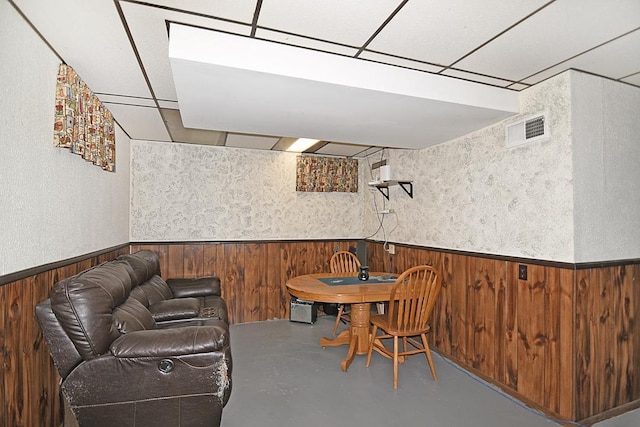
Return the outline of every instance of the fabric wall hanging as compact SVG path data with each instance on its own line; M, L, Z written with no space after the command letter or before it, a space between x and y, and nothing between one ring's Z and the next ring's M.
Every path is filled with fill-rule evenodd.
M358 192L358 159L328 157L308 156L301 155L297 157L296 184L296 191L307 192Z
M54 146L66 148L107 171L115 172L115 160L116 162L114 120L112 114L92 92L71 67L65 64L60 64L57 78L54 127Z

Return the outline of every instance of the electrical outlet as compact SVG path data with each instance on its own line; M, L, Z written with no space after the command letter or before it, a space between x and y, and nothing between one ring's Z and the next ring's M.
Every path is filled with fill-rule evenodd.
M388 244L387 246L387 250L389 254L395 254L395 245L391 244Z
M519 280L527 280L527 274L528 272L527 265L524 265L520 264L518 268L518 276Z

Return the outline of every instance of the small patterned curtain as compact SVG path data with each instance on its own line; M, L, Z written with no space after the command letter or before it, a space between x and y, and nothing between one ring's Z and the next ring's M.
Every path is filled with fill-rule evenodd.
M54 129L54 146L67 148L72 152L110 172L115 172L115 138L114 119L110 112L92 92L71 67L65 64L61 64L58 71L56 90Z
M358 192L358 163L357 159L327 157L309 156L302 155L297 157L296 186L296 191L307 192Z

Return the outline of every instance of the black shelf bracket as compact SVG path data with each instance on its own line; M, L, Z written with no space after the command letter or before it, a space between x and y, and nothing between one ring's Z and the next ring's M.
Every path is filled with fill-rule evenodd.
M411 199L413 199L413 185L411 181L398 181L399 186L408 194Z
M379 186L376 186L377 188L386 199L389 200L389 190L388 186L383 187Z
M405 192L409 197L413 199L413 186L412 181L386 181L386 182L375 184L375 186L388 201L389 199L389 187L395 185L399 185Z

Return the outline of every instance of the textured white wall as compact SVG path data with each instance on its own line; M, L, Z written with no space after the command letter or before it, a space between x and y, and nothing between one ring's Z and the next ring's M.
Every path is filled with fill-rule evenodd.
M576 230L575 234L576 262L640 258L640 89L616 82L572 71L572 119L574 156L575 218Z
M125 134L117 130L117 173L108 173L66 150L52 146L55 85L59 61L7 2L3 1L0 5L0 76L1 82L0 102L0 275L68 258L128 242L129 200L129 142Z
M131 241L137 241L314 239L333 238L356 238L361 236L363 220L362 193L307 193L295 191L296 154L290 153L183 144L173 144L139 141L132 141L131 200Z
M385 216L384 229L375 234L375 239L404 243L493 254L569 262L573 261L573 203L570 114L570 91L568 74L563 74L522 92L520 99L522 114L452 141L419 151L389 150L388 157L395 178L414 181L414 200L410 198L397 187L391 190L391 199L386 206L395 210L396 214ZM511 123L529 115L547 111L550 124L550 139L509 149L505 148L505 123ZM365 235L373 234L379 225L373 207L366 210ZM378 192L367 192L368 205L372 206L372 196L380 208L384 201ZM379 160L376 155L371 161Z

